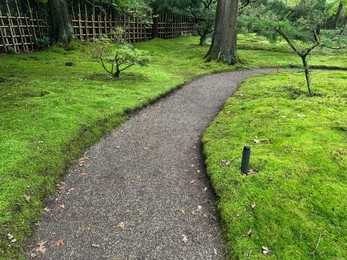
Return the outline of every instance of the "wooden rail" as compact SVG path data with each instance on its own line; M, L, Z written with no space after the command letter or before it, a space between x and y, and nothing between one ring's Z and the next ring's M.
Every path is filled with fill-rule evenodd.
M49 32L48 23L44 19L40 19L36 11L35 17L31 10L29 17L20 13L17 2L17 0L15 0L16 13L12 14L10 9L9 2L6 0L5 6L6 10L6 14L2 14L0 7L0 52L9 52L32 51L35 47L36 39L44 36Z
M102 37L104 35L111 37L117 26L125 29L127 40L133 43L147 40L152 38L152 22L147 21L132 15L115 17L112 13L97 13L94 7L86 4L82 5L80 3L76 6L71 5L71 16L73 31L76 38L85 41L90 41L93 39ZM10 8L8 0L0 7L0 52L10 53L19 52L27 52L35 50L37 39L50 35L48 21L39 17L39 11L33 12L29 1L27 1L29 8L28 16L20 12L17 1L18 0L14 0L14 8ZM184 35L196 34L195 25L188 17L180 15L175 15L167 13L159 16L158 21L158 37L166 39L177 37ZM6 10L6 13L2 13L1 10Z

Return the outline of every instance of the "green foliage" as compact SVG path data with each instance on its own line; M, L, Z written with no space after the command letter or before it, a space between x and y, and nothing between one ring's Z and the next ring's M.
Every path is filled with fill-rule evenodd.
M316 95L309 99L303 90L304 81L298 71L289 71L253 77L246 80L235 94L226 103L224 107L206 132L203 139L207 168L213 186L220 200L218 205L226 228L226 236L231 259L307 259L311 258L324 259L343 259L347 254L347 218L347 179L345 174L347 170L347 126L346 122L347 106L346 72L328 72L316 71L312 73L312 79L316 87ZM244 177L240 170L242 149L244 145L250 145L252 150L250 164L250 168L259 172ZM271 257L263 252L262 247L267 247L270 251Z
M36 40L36 44L35 42L36 49L41 51L45 49L48 49L51 45L51 41L49 37L45 36L41 38L37 38Z
M112 40L108 36L104 36L100 39L94 39L94 47L92 52L92 56L102 67L105 71L117 78L119 77L121 72L127 69L136 64L143 66L147 65L150 60L150 57L148 53L144 51L136 49L130 44L126 42L125 35L125 31L121 28L117 28Z
M175 14L181 14L185 15L189 17L196 23L195 27L200 37L199 42L201 45L205 43L207 39L210 35L212 33L215 19L215 14L217 1L211 0L159 0L155 1L158 6L158 8L164 12L168 10Z

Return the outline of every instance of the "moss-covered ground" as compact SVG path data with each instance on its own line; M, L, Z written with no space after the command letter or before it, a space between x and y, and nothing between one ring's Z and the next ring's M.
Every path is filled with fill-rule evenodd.
M270 254L272 259L344 259L347 254L347 136L347 72L330 72L316 71L311 74L316 95L308 98L302 71L286 71L254 77L246 80L232 97L228 99L223 109L206 132L203 139L208 171L214 188L220 199L219 207L223 221L226 226L226 233L231 259L268 259ZM251 149L250 167L254 174L242 175L240 169L242 153L244 145L249 145Z
M275 47L262 39L251 36L240 36L240 56L243 64L236 66L229 66L216 62L205 63L201 57L206 53L208 46L197 46L198 39L193 37L165 40L158 39L137 44L137 48L149 51L153 59L148 67L133 67L127 70L118 81L109 77L98 64L90 59L90 45L78 43L69 51L54 47L47 51L28 54L12 55L0 55L0 212L0 259L22 259L26 237L32 234L31 224L40 218L48 195L54 191L58 182L68 167L82 154L83 150L98 140L105 134L125 121L132 112L145 106L183 84L201 75L240 68L271 67L275 68L280 63L282 67L300 66L300 60L282 45ZM342 64L338 66L346 66L346 59L335 59L336 55L324 54L312 59L311 64L336 66L336 60ZM75 66L64 66L70 61ZM344 125L336 125L337 128L343 129Z

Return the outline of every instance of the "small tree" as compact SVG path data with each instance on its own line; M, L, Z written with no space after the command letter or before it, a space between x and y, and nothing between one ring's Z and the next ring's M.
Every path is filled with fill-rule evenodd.
M309 96L313 96L307 57L312 54L312 51L318 47L327 48L341 48L345 45L346 37L346 28L342 28L334 31L324 29L329 16L329 5L323 0L308 0L290 3L279 0L264 0L252 5L253 11L249 11L250 18L247 25L261 33L269 39L275 41L279 35L286 41L296 55L300 56L304 69ZM255 10L256 15L253 14Z
M147 65L150 60L150 57L147 52L140 50L136 49L130 44L126 42L125 37L125 31L121 28L117 28L112 38L112 39L104 35L101 39L94 40L95 47L94 45L92 57L101 65L103 69L114 77L119 78L121 72L137 64L138 65L143 66Z

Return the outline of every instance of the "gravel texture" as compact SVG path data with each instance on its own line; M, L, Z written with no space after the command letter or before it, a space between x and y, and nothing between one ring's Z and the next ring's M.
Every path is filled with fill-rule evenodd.
M174 92L138 113L124 124L88 150L78 164L70 168L56 196L48 203L45 216L36 226L37 232L27 253L28 258L43 259L199 259L224 259L225 255L216 206L216 199L205 173L200 139L206 129L228 97L234 92L242 80L256 73L264 73L270 70L253 70L232 72L206 76L200 78ZM37 246L41 241L42 247Z

